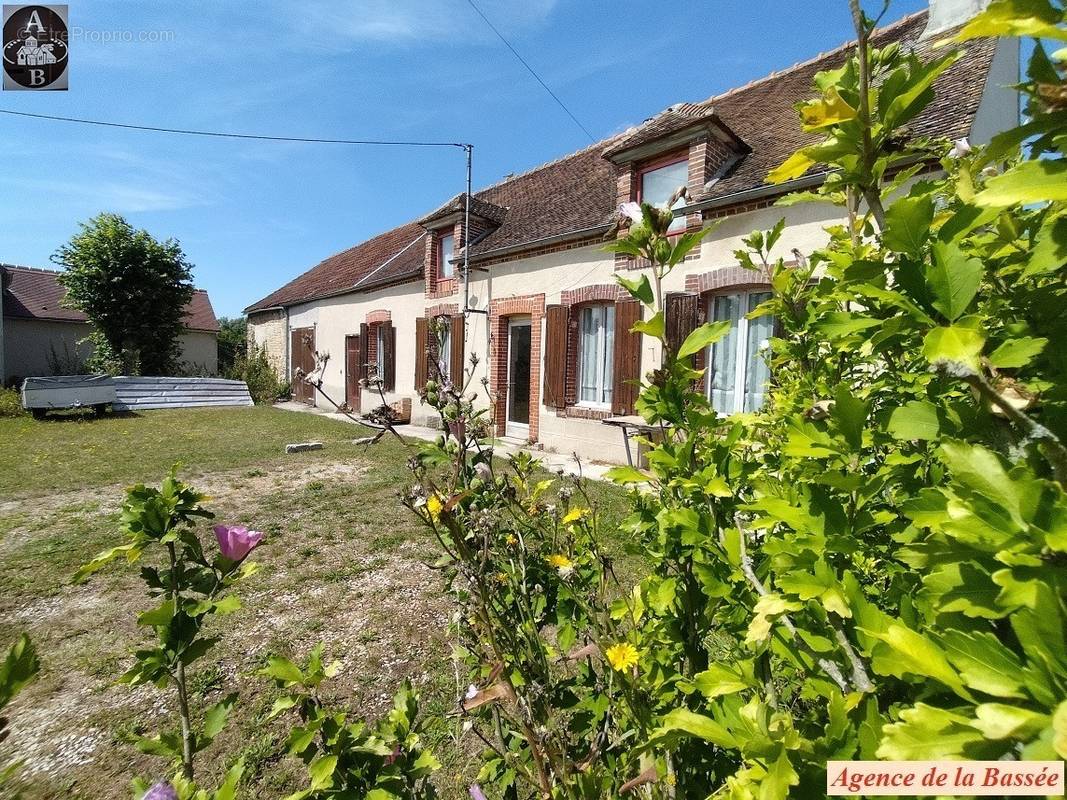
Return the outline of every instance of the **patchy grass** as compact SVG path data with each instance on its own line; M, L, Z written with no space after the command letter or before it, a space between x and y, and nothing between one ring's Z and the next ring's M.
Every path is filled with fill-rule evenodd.
M59 491L118 483L125 484L156 480L177 460L186 465L185 474L191 478L240 467L253 474L270 466L287 463L283 447L288 443L313 440L325 442L327 449L302 455L303 463L335 459L357 453L357 447L350 444L360 428L315 416L282 411L267 406L244 408L210 408L151 411L94 418L86 415L52 416L40 421L27 417L0 419L0 498L35 496Z
M136 416L79 421L0 418L0 648L25 630L33 637L42 655L43 673L10 707L11 733L0 764L10 755L25 760L21 781L26 799L127 797L132 776L157 777L165 766L130 745L132 735L155 732L174 716L171 693L114 684L146 632L135 625L135 610L148 605L136 570L118 562L79 587L70 583L74 570L95 553L120 541L117 512L127 483L157 482L176 460L188 465L181 475L212 496L210 505L222 521L250 525L268 534L255 556L263 569L242 587L243 610L219 623L227 625L222 643L192 671L191 686L198 705L212 704L229 691L239 690L242 698L227 729L199 761L205 784L220 777L229 759L244 756L248 769L247 797L279 798L303 786L300 765L283 754L288 721L263 722L274 696L268 682L253 674L275 653L301 658L321 640L329 657L342 661L343 672L326 687L327 698L359 716L374 718L387 709L393 692L407 678L421 690L425 713L441 717L458 695L445 630L450 608L432 564L437 549L396 497L408 480L405 447L390 439L370 448L351 445L361 429L319 417L264 408L146 412ZM451 739L456 732L442 722L434 746L444 765L440 781L443 797L460 798L477 767L475 742ZM590 492L611 521L624 513L625 498L610 486L590 483ZM327 444L323 450L285 456L284 443L315 439Z

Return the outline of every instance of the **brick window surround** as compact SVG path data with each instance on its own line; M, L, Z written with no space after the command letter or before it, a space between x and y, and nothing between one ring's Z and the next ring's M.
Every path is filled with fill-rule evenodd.
M494 398L493 416L497 435L501 436L506 434L507 401L508 347L508 325L510 317L529 316L531 320L531 347L529 439L532 443L538 440L540 407L542 348L542 323L545 311L545 294L540 294L491 300L489 314L489 324L491 333L490 352L490 390Z
M711 271L686 276L685 287L687 293L699 295L700 321L706 321L711 298L716 295L749 289L770 289L770 284L764 275L737 265L733 265ZM702 350L693 356L693 365L696 370L703 370L706 366L706 351ZM706 382L707 376L705 373L697 383L697 390L702 394L706 392Z
M426 308L424 314L426 318L430 319L442 316L452 316L459 313L459 305L455 303L448 303L446 304L437 304Z
M442 233L452 233L454 246L460 239L461 226L454 226L450 228L444 228L430 231L426 237L424 274L425 284L425 297L432 299L443 298L456 294L459 288L459 280L455 274L449 278L441 278L439 266L440 246L440 238Z
M578 390L580 336L580 310L583 305L612 303L629 298L629 294L618 284L601 284L561 292L560 304L569 308L567 331L565 396L566 407L556 410L556 416L598 420L611 417L614 413L609 409L595 408L579 405L577 400Z

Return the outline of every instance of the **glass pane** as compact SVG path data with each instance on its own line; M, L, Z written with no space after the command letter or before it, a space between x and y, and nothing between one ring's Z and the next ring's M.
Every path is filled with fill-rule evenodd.
M439 273L441 277L446 278L452 277L454 272L454 266L451 262L454 255L454 238L452 234L441 236L440 240L439 263Z
M579 401L589 403L598 403L598 342L601 323L600 315L596 313L599 309L592 307L582 308L581 317L579 359Z
M688 179L688 161L682 161L643 173L641 179L641 200L655 205L660 204L665 204L679 187L687 185ZM684 229L686 224L684 217L675 219L668 231L673 232ZM685 206L684 200L678 200L674 208Z
M748 321L748 333L746 347L746 365L744 411L757 411L764 402L766 388L770 378L770 373L766 358L770 339L773 335L774 318L768 314ZM754 293L749 295L747 312L751 312L770 297L770 293Z
M611 405L613 398L613 372L614 350L615 305L603 306L605 318L604 356L602 376L603 374L601 397L604 404Z
M529 424L529 416L531 351L531 325L514 325L510 330L509 355L509 409L508 420L516 423Z
M377 329L376 344L376 369L378 378L383 380L385 372L385 331L384 327L379 325Z
M730 414L736 412L736 393L738 334L738 325L740 318L741 295L715 296L711 311L711 321L728 320L731 324L729 333L712 346L709 361L710 373L707 377L711 402L715 411L724 414Z
M442 325L440 337L441 347L438 360L441 366L442 372L442 377L448 378L451 374L451 329L449 324L446 322Z

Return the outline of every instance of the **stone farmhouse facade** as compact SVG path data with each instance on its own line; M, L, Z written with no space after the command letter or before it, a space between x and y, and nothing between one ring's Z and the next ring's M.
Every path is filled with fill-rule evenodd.
M314 350L331 354L322 376L324 392L353 409L367 411L381 400L360 383L361 376L382 375L389 402L411 400L413 423L428 424L430 410L418 401L436 341L431 329L444 329L444 365L453 372L476 354L475 391L486 378L494 433L585 458L619 463L627 457L618 429L601 424L605 418L632 415L638 379L661 362L658 347L629 332L641 309L617 286L616 275L635 276L642 266L604 250L619 203L634 200L664 202L683 184L691 198L676 210L678 232L717 223L717 227L665 283L668 320L733 319L732 334L704 355L706 390L716 409L726 414L757 409L769 376L760 351L773 326L772 319L744 319L768 291L758 274L739 268L734 253L748 234L787 221L776 254L792 260L791 251L809 252L827 242L826 227L842 222L841 209L812 201L775 208L783 194L815 187L825 175L819 169L780 187L766 184L766 175L811 138L800 130L793 104L810 97L813 74L843 63L848 45L699 103L678 103L633 129L475 193L470 200L469 276L466 293L462 276L465 196L457 196L436 210L331 257L247 308L250 342L263 347L281 375L312 367ZM964 57L938 79L932 105L909 125L912 135L982 143L1018 122L1018 46L1014 42L981 40L966 44ZM927 59L933 56L935 42L979 9L980 0L934 0L930 7L879 31L876 46L897 42ZM297 399L329 408L309 387L301 387Z

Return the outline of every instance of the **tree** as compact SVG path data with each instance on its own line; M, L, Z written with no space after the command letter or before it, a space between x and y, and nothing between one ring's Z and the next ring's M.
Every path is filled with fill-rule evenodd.
M218 338L218 364L219 374L229 377L244 359L247 351L247 319L243 317L221 317L219 320L220 330Z
M81 231L51 257L53 262L66 268L58 279L67 291L65 304L85 313L95 332L118 358L123 371L130 374L163 375L176 369L185 309L194 292L191 269L178 242L172 239L158 241L145 230L135 230L122 216L103 213L81 225Z

